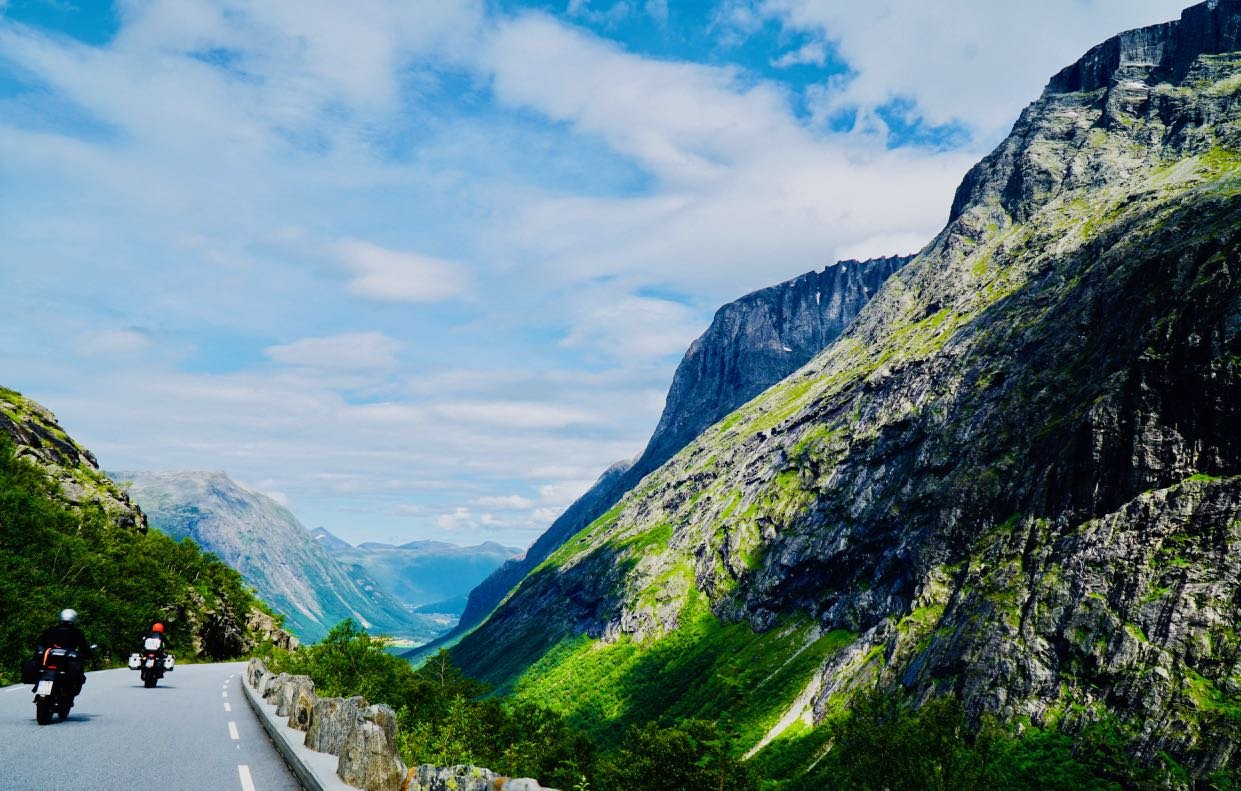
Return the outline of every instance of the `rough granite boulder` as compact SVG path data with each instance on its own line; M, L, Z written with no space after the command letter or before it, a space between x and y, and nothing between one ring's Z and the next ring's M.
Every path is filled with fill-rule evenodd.
M448 767L438 767L428 764L423 764L410 770L403 786L403 791L493 791L497 788L496 781L500 779L491 770L471 765L459 765Z
M298 699L307 695L314 696L314 683L309 676L301 675L295 675L289 677L281 686L277 695L276 706L276 715L284 717L291 717L295 703Z
M246 669L246 675L247 681L251 687L257 689L258 685L261 680L268 672L265 664L261 659L253 658L248 661Z
M262 680L257 690L261 698L269 703L274 704L277 702L277 698L283 685L290 677L288 673L281 673L274 675L268 673Z
M556 791L542 786L535 780L530 778L508 778L497 775L488 769L471 765L458 765L450 767L438 767L427 764L410 769L401 791Z
M288 712L288 725L292 728L304 731L308 730L314 708L319 699L314 690L313 680L306 683L298 684L293 692Z
M367 707L367 701L360 695L348 698L320 698L313 705L309 716L305 745L315 751L338 755L342 753L346 738L359 712Z
M395 712L388 706L380 704L370 706L358 712L346 736L336 773L344 782L367 791L396 791L400 789L407 773L406 768L398 755L396 744L397 725Z

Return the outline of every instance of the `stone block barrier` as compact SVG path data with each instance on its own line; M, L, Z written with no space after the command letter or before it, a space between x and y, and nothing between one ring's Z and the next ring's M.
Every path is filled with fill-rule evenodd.
M369 705L363 697L339 698L319 698L310 677L270 672L261 659L251 659L246 668L247 698L298 780L310 790L356 788L371 791L557 791L543 787L531 778L504 778L485 768L471 766L437 767L429 765L407 768L401 760L396 745L396 713L387 705ZM337 756L334 775L328 776L326 756Z

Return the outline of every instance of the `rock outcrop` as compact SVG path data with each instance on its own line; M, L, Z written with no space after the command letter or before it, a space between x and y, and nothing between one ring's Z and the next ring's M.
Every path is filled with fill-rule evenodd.
M912 256L896 256L863 261L847 260L752 293L720 308L706 332L693 342L675 372L661 418L643 453L635 460L617 463L607 470L584 495L571 505L520 559L508 561L472 591L455 636L478 624L526 575L575 534L610 509L647 474L659 467L707 428L807 363L840 335L892 274L908 263Z
M119 526L145 533L148 528L147 516L114 481L101 471L95 456L72 439L59 424L55 415L45 407L22 396L17 392L0 387L0 435L6 435L17 445L17 456L30 459L42 467L59 488L61 499L75 509L89 504L98 506Z
M600 518L555 551L453 654L466 671L533 699L554 693L575 715L588 716L601 704L591 676L573 669L605 663L632 697L606 703L633 719L726 706L757 752L796 750L801 732L840 707L859 684L907 689L919 700L953 692L972 715L1076 730L1104 716L1117 718L1134 755L1171 757L1197 778L1236 761L1241 750L1241 579L1241 140L1241 1L1218 0L1190 8L1180 21L1118 36L1057 76L1020 118L1009 138L970 172L957 193L947 227L909 264L894 274L844 333L809 364L703 433ZM745 663L721 658L721 645L743 653Z

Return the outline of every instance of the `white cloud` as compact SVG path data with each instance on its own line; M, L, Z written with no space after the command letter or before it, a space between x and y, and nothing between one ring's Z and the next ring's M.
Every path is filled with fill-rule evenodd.
M464 527L472 527L476 525L476 519L472 511L465 507L457 507L454 511L439 516L436 521L437 526L442 530L453 532L459 531Z
M899 96L913 98L927 121L936 124L963 121L984 139L992 140L1004 132L1022 106L1035 98L1050 76L1082 55L1088 48L1125 29L1176 19L1187 0L1049 0L1037 3L1007 3L990 0L875 0L863 4L832 0L762 0L761 12L779 18L793 31L814 33L835 47L854 75L843 90L830 96L833 107L875 108Z
M594 484L595 480L565 480L539 486L540 503L547 507L564 507L575 501Z
M739 70L651 60L625 53L616 45L574 30L542 15L526 14L498 28L486 56L495 73L495 88L502 101L532 106L555 120L571 122L584 132L604 137L615 149L636 159L670 182L699 183L720 176L760 138L766 138L768 146L779 146L795 129L780 93L764 83L744 88Z
M416 252L390 250L366 241L342 241L335 245L340 258L355 275L348 285L349 292L374 300L390 302L437 302L462 295L466 291L468 279L465 268L459 264L423 255Z
M126 356L137 355L148 351L154 347L154 342L147 332L135 329L119 329L92 332L81 338L78 348L81 354L88 356Z
M532 194L495 233L493 248L511 250L515 244L557 278L579 283L620 276L622 283L670 285L696 295L711 307L749 291L826 265L833 250L883 236L930 238L941 227L956 184L977 155L887 149L882 138L818 137L793 117L785 93L768 83L742 82L736 69L650 60L623 52L614 45L538 15L525 15L499 27L486 57L496 72L496 92L504 102L532 109L607 141L613 149L638 161L662 186L646 195L623 198ZM569 342L614 340L604 334L578 331Z
M590 410L551 403L491 401L487 402L459 402L434 404L431 408L436 414L457 422L492 427L514 427L524 429L554 429L583 424L596 424L604 422L603 416Z
M480 507L496 510L519 511L527 510L535 506L535 501L519 495L509 495L507 496L489 496L476 499L473 504Z
M827 47L822 41L811 41L794 50L789 51L772 61L772 65L777 68L787 68L798 65L813 65L822 66L826 63L827 55Z
M567 347L590 347L619 360L633 361L658 359L683 353L691 341L706 328L699 313L677 302L647 297L624 296L614 299L591 300L577 310L571 330L561 343Z
M565 509L562 507L557 508L549 507L542 507L534 510L531 515L531 519L533 523L544 526L544 529L562 515Z
M264 351L269 358L280 364L312 368L350 371L395 369L399 363L397 354L406 344L378 332L363 332L316 338L306 338L287 344L271 346Z
M286 494L282 492L273 490L262 491L261 493L275 501L283 507L290 510L294 507L291 498Z

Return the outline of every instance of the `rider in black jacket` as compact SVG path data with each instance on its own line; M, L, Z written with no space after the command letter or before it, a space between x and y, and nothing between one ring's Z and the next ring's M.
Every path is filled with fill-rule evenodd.
M45 630L38 638L36 649L41 658L47 649L60 648L77 652L79 659L77 665L79 669L77 681L78 688L85 680L85 675L81 668L84 662L93 656L90 646L81 630L76 626L77 612L71 609L65 609L60 614L60 620L58 624Z

